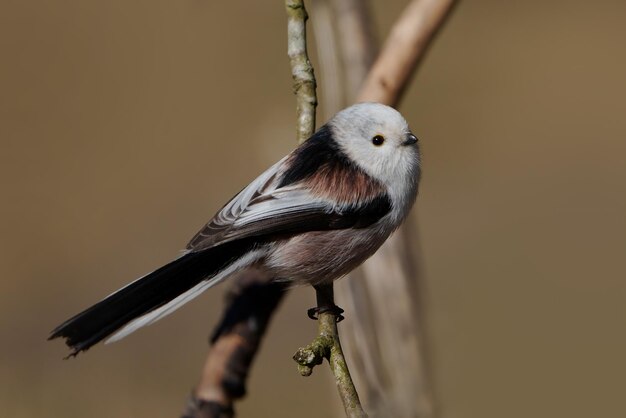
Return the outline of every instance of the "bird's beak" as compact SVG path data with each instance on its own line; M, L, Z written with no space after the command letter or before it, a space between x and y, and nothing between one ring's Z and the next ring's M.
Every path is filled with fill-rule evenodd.
M418 141L417 137L413 134L412 133L408 133L405 140L402 144L403 145L409 145L416 144Z

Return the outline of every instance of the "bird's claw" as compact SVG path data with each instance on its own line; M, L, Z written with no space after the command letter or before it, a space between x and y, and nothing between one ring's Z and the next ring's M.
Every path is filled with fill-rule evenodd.
M314 320L318 320L319 314L324 313L329 313L335 315L337 324L346 318L342 315L344 311L343 309L335 305L332 306L316 307L308 309L307 314L310 319Z

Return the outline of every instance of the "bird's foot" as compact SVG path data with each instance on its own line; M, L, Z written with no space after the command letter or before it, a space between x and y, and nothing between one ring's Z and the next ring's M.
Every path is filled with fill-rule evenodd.
M336 322L341 322L344 318L343 314L344 310L338 306L334 305L330 306L315 307L308 309L307 314L309 318L314 320L318 320L319 314L326 313L330 313L336 317Z

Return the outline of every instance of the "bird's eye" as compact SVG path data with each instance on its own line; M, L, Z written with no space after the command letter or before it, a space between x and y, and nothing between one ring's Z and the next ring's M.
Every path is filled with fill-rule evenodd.
M372 143L376 146L380 146L384 143L385 139L382 135L375 135L372 139Z

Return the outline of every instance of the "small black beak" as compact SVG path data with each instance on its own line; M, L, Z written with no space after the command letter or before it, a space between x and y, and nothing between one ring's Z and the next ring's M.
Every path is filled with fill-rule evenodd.
M409 145L416 144L418 141L417 137L414 134L410 133L408 134L407 135L405 141L401 144L404 145Z

